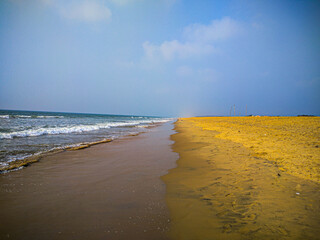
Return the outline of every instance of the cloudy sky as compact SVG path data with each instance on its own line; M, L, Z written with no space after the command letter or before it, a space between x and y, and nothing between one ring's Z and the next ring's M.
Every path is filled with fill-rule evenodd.
M170 0L0 0L0 109L12 109L75 112L172 116L211 115L229 115L231 107L235 104L237 114L245 114L247 104L248 114L290 115L305 114L320 114L320 1L286 1L226 0L220 1Z

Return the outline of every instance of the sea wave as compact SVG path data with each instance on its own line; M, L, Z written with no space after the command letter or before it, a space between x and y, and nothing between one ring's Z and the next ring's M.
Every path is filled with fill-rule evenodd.
M40 115L0 115L0 118L5 119L14 119L19 118L17 119L22 118L41 118L39 119L46 118L64 118L64 116L56 116Z
M30 118L33 116L25 115L11 115L10 118Z
M170 121L167 119L161 119L157 120L142 120L138 121L118 122L111 122L101 123L93 125L78 125L62 127L51 127L47 128L43 127L35 129L31 129L19 131L16 131L8 133L0 133L0 139L10 139L18 137L31 137L43 135L54 135L61 134L78 133L92 131L101 129L105 129L114 127L118 127L137 126L141 125L165 122Z
M37 116L34 118L65 118L62 116Z

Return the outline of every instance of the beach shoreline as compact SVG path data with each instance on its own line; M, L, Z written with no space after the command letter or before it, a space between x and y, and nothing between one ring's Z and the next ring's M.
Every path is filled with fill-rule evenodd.
M40 161L24 169L0 175L0 203L2 207L2 223L0 227L0 239L8 239L106 239L167 239L167 233L170 223L170 218L165 201L165 185L159 177L166 174L169 169L175 166L177 155L171 151L170 147L172 143L169 137L173 132L171 123L164 123L137 136L127 136L105 144L100 144L78 151L67 151L43 157Z
M46 156L40 161L25 169L0 175L0 203L3 208L4 224L0 224L0 239L106 239L289 239L316 239L319 235L320 187L318 182L310 180L309 174L302 177L289 169L285 169L275 161L270 161L266 154L260 155L240 142L255 129L254 134L259 133L257 126L251 123L247 125L242 121L256 121L252 118L224 118L230 128L219 125L220 118L182 118L173 123L165 123L149 129L146 133L120 138L106 144L95 145L75 151L67 151ZM285 128L283 133L277 132L277 138L281 137L289 129ZM264 149L262 144L259 149L268 152L271 148ZM255 142L246 141L246 144L255 146ZM273 131L269 123L269 134ZM287 118L281 118L276 121L282 121ZM291 159L285 159L291 164Z
M7 172L20 170L31 165L32 164L38 162L42 159L49 156L61 153L67 151L73 151L85 149L95 145L107 143L111 142L117 138L104 138L104 139L96 141L79 143L51 149L47 151L37 153L23 158L8 162L7 164L3 165L0 166L0 174L9 173ZM119 137L118 138L123 138L137 136L142 133L145 133L142 131L135 133L129 133L123 136ZM152 125L144 126L144 129L148 129L159 126L162 123L153 123Z
M147 116L135 116L121 115L99 114L63 113L27 111L0 110L0 174L10 171L15 171L39 161L43 157L65 151L83 149L95 145L108 142L126 136L132 136L146 131L147 128L172 120L172 119Z

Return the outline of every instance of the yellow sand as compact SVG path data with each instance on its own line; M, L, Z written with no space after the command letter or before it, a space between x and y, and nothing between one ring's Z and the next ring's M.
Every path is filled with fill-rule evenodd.
M315 181L320 183L320 117L230 117L217 117L213 118L192 118L188 120L205 130L211 130L219 132L216 137L233 141L251 149L253 155L275 162L279 167L280 170L285 171L295 176Z
M249 117L225 118L197 118L181 119L175 123L176 134L171 137L175 141L172 147L175 152L179 153L177 167L169 171L163 178L167 186L166 200L170 210L172 223L171 239L318 239L320 235L320 206L319 161L319 118L305 118Z

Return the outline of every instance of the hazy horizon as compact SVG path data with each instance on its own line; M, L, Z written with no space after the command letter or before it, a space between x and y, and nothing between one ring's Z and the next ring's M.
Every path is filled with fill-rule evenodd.
M156 117L171 118L190 117L230 117L228 116L235 117L254 116L258 116L277 117L286 117L305 116L312 116L319 117L320 115L307 114L287 115L273 115L271 114L267 115L249 114L245 115L245 113L240 115L234 115L232 111L231 115L226 115L228 114L222 115L198 115L180 116L176 116L170 115L172 116L160 115L145 115L125 114L119 114L107 113L87 112L74 112L56 111L36 110L31 110L11 109L0 109L0 111L4 111L29 112L37 112L42 113L40 112L47 113L62 113L79 114L83 114L102 115L117 115L122 116L120 115L127 116L137 116Z
M247 114L291 116L302 115L320 115L320 26L320 1L258 1L230 0L224 1L148 0L29 0L2 0L0 4L0 87L0 109L17 110L126 115L162 116L188 116L221 115L228 116L232 106L236 104L236 115L245 115L247 105Z
M141 115L125 114L121 114L105 113L87 112L73 112L55 111L37 110L31 110L13 109L0 109L0 111L4 111L21 112L37 112L42 113L40 112L47 113L58 113L75 114L81 114L104 115L113 115L118 116L116 115L123 116L138 116L155 117L164 117L164 118L168 117L172 117L174 118L179 116L159 116Z

